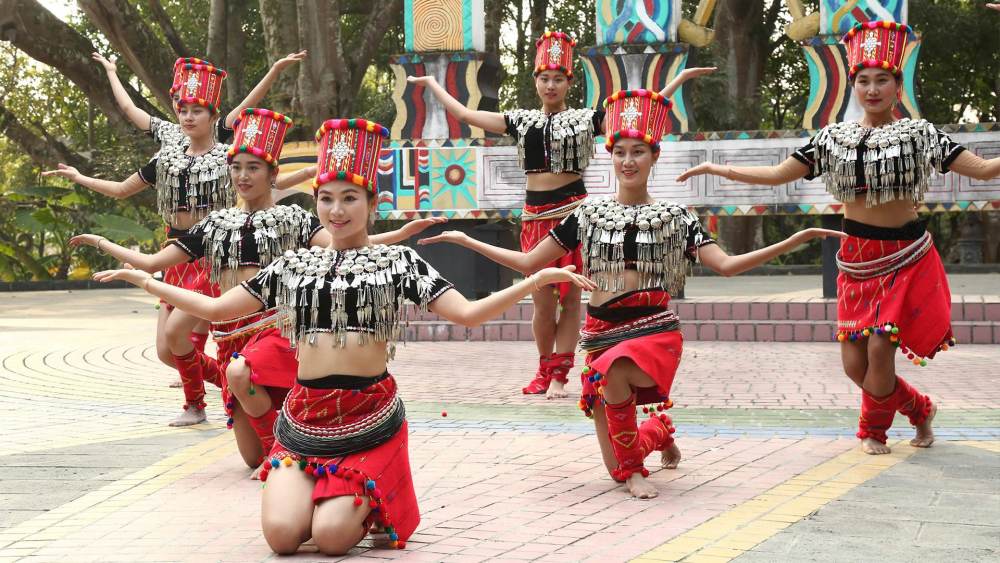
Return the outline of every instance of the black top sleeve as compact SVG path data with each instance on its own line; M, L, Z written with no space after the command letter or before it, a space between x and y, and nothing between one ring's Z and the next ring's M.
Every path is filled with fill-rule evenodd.
M176 238L169 240L169 243L178 247L191 257L189 263L205 256L204 241L204 232L202 223L199 222L184 234Z
M217 122L217 126L216 137L219 142L227 144L230 144L234 135L234 130L225 126L225 118L226 114L220 111L220 116Z
M804 146L799 148L793 152L791 156L809 168L809 171L806 175L804 179L811 180L822 174L822 170L816 170L816 158L814 142L815 137L810 139L809 143Z
M156 169L158 158L154 157L145 165L138 170L139 177L148 185L155 185L156 179Z
M320 221L316 215L310 214L309 220L310 224L308 236L301 246L304 247L309 247L311 239L315 236L316 233L323 229L323 227Z
M943 161L933 163L938 172L943 174L948 172L952 163L966 148L960 144L952 140L948 134L937 129L937 134L940 142L945 146Z
M695 219L687 224L687 239L685 255L692 263L697 263L698 249L701 247L710 244L716 244L716 242L703 228L699 220L692 215Z
M418 306L426 307L449 289L454 288L453 284L439 274L435 269L410 248L406 252L410 253L410 258L418 278L404 278L402 289L404 297Z
M592 119L592 123L593 129L595 136L604 134L603 123L606 115L606 111L602 108L597 108L594 112Z
M268 266L261 269L254 277L242 282L241 286L261 303L263 308L269 309L276 306L276 300L275 296L278 295L278 289L279 275L275 273L275 265L284 260L283 258L278 258Z
M557 226L550 230L549 235L567 252L571 252L580 246L579 233L578 227L579 221L575 212L562 220Z
M512 137L515 141L519 140L520 136L517 127L517 123L512 117L509 113L504 113L504 118L506 125L506 133Z

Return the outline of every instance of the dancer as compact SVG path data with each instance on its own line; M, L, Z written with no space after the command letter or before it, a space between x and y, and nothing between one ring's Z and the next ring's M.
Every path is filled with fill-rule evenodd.
M564 254L582 249L584 272L598 285L589 302L580 347L587 353L580 407L593 418L604 461L613 479L625 483L632 496L648 499L657 495L656 488L645 480L644 458L654 449L662 452L662 465L672 469L680 461L680 451L673 442L671 420L663 411L670 407L669 394L683 348L678 317L668 308L671 295L683 289L688 262L697 262L725 276L735 275L762 264L814 238L841 234L821 229L806 229L779 243L742 255L728 256L704 232L697 217L683 206L654 200L647 191L650 172L660 155L659 143L665 130L671 102L653 91L619 91L607 99L607 149L610 153L619 188L614 197L589 198L550 232L547 237L527 253L487 245L455 230L421 240L419 244L450 242L469 248L500 264L522 272L530 272ZM655 406L642 408L651 418L637 426L636 404Z
M184 234L155 254L144 254L115 244L100 236L89 234L79 235L70 240L73 246L88 245L149 273L168 269L187 262L205 259L210 282L225 291L250 278L287 250L329 243L329 234L323 230L316 216L296 205L274 205L272 186L277 178L280 155L286 133L293 125L288 117L270 110L249 108L237 121L234 144L227 154L232 183L243 202L242 206L214 211ZM213 324L213 335L218 346L218 361L198 349L172 349L173 359L182 379L186 394L197 406L204 421L204 380L221 387L229 425L236 433L239 449L248 465L257 466L273 444L271 431L278 406L293 382L297 365L289 344L277 331L273 310ZM428 226L446 221L437 218L413 221L401 229L373 237L381 242L394 243L421 232Z
M183 237L195 222L213 210L231 207L236 201L230 184L226 159L227 145L217 139L228 138L232 133L217 116L226 72L198 59L180 59L175 63L173 85L170 89L178 124L154 118L134 105L119 81L114 60L108 60L95 53L94 58L105 67L117 102L122 110L139 129L148 131L160 146L159 152L149 163L123 181L113 181L84 176L76 168L60 163L57 170L43 172L43 176L59 176L110 197L127 198L150 186L156 187L158 210L168 225L166 246L173 240ZM194 348L203 352L207 337L207 323L183 313L175 314L168 305L159 309L156 334L157 355L164 364L176 368L173 358L176 352L187 356ZM213 295L219 291L210 282L202 260L169 267L163 271L165 282ZM206 420L199 397L203 395L203 388L194 382L186 388L182 379L179 386L184 387L185 407L182 415L171 422L170 426L187 426ZM262 98L276 77L283 69L305 57L305 51L288 56L277 62L243 103L248 104ZM279 178L281 188L293 186L308 178L309 169ZM226 119L235 118L235 111Z
M526 175L525 203L521 217L521 249L526 253L547 237L548 232L582 203L587 194L582 175L593 154L596 136L604 132L604 111L599 109L568 109L565 100L573 75L573 49L577 42L563 32L547 32L536 41L535 86L543 109L520 109L503 113L471 110L452 97L432 76L408 77L408 82L428 88L450 113L461 121L494 133L511 135L517 143L519 164ZM567 396L564 387L574 363L574 351L579 337L581 294L572 284L562 284L556 293L549 287L532 293L533 307L532 329L539 356L539 363L534 379L521 391L526 394L545 394L549 399ZM716 68L694 68L684 70L659 93L668 99L686 80L713 72ZM578 269L583 266L578 250L555 259L551 266L575 265Z
M318 132L318 172L315 182L319 217L333 242L328 247L293 250L217 299L155 281L143 270L117 270L95 274L97 281L125 280L199 317L217 320L236 317L277 305L281 330L299 350L299 376L285 401L274 427L277 441L261 478L267 480L262 502L263 536L276 553L290 554L311 537L324 554L343 555L375 527L386 532L393 547L402 548L420 520L408 459L407 428L403 406L386 366L400 333L405 299L461 325L474 326L498 316L540 284L569 281L591 290L593 283L567 269L548 268L515 285L476 302L469 302L409 247L373 245L367 231L377 205L375 182L378 154L388 129L362 119L328 119Z
M712 174L745 183L775 185L821 176L829 193L844 205L844 231L851 236L842 242L838 257L838 335L845 374L863 390L858 435L863 451L870 454L889 454L886 434L897 411L907 416L917 432L910 444L916 447L929 447L934 439L931 425L937 407L896 373L894 349L898 348L914 365L926 365L926 361L954 343L950 322L951 297L945 272L924 221L914 209L924 196L932 170L942 173L952 172L982 180L1000 176L1000 158L987 161L965 150L926 120L898 119L894 109L901 95L902 79L900 65L910 30L906 25L888 21L859 23L844 36L854 96L864 112L859 122L834 123L821 129L807 144L777 166L745 167L703 163L678 176L678 182L699 174Z

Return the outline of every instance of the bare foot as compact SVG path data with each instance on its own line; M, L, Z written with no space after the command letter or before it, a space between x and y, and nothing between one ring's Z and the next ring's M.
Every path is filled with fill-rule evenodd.
M661 464L664 469L676 469L678 466L682 458L681 452L675 443L671 443L666 449L662 451L661 458Z
M879 455L892 453L891 452L890 448L885 444L871 438L864 438L861 443L861 448L864 453L871 455Z
M546 392L546 398L550 400L560 398L564 398L568 396L567 392L565 390L565 384L562 382L553 378L550 383L547 391Z
M260 474L262 470L264 464L260 464L250 475L250 479L253 480L260 480Z
M169 423L169 426L174 427L180 427L193 425L201 423L207 420L206 414L204 409L191 406L176 419Z
M934 441L934 436L931 424L937 412L937 405L932 403L931 408L928 416L924 422L916 427L916 437L910 441L910 445L915 447L926 448L931 446Z
M631 475L626 481L626 485L630 493L635 497L641 499L650 499L658 496L658 492L656 488L643 477L641 473L637 472Z
M168 386L171 388L182 388L183 386L183 382L179 379L177 379Z

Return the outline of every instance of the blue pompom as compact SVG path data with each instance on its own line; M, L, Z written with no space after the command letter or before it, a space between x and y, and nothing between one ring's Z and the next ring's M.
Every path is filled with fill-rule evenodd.
M398 539L398 534L394 533L391 533L389 536L392 541L397 541Z
M366 483L366 488L370 490L374 490L376 485L374 480L368 480Z
M280 464L280 461L276 458L272 458L270 462L272 468L278 468Z
M232 354L232 358L234 359L238 359L240 356L239 352L233 352Z
M314 475L318 477L322 477L326 472L326 468L323 466L319 466L314 470Z
M331 464L329 467L329 472L332 474L336 473L338 470L338 465L336 464Z

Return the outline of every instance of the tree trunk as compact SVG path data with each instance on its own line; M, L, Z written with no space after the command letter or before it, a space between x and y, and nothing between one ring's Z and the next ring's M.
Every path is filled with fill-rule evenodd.
M227 108L231 109L237 107L248 90L246 80L244 58L247 36L244 30L243 23L246 17L248 0L228 0L227 5L228 16L227 20L225 68L234 69L228 75L225 90Z
M269 66L289 53L298 52L301 48L298 29L297 12L294 5L282 0L259 0L259 10ZM290 114L301 111L301 105L298 98L298 81L302 70L301 65L293 71L285 71L277 78L270 94L275 110ZM299 132L305 129L296 128Z
M123 58L136 75L151 91L164 108L172 107L169 95L169 88L172 82L172 70L176 57L172 49L161 41L154 31L148 26L133 5L126 0L78 0L78 4L87 17L103 34Z
M228 29L227 22L227 0L210 0L207 41L205 55L205 59L220 68L226 69L227 39L227 33Z
M191 52L183 41L163 7L160 0L149 0L149 7L152 18L160 28L177 57L188 57L193 56Z

